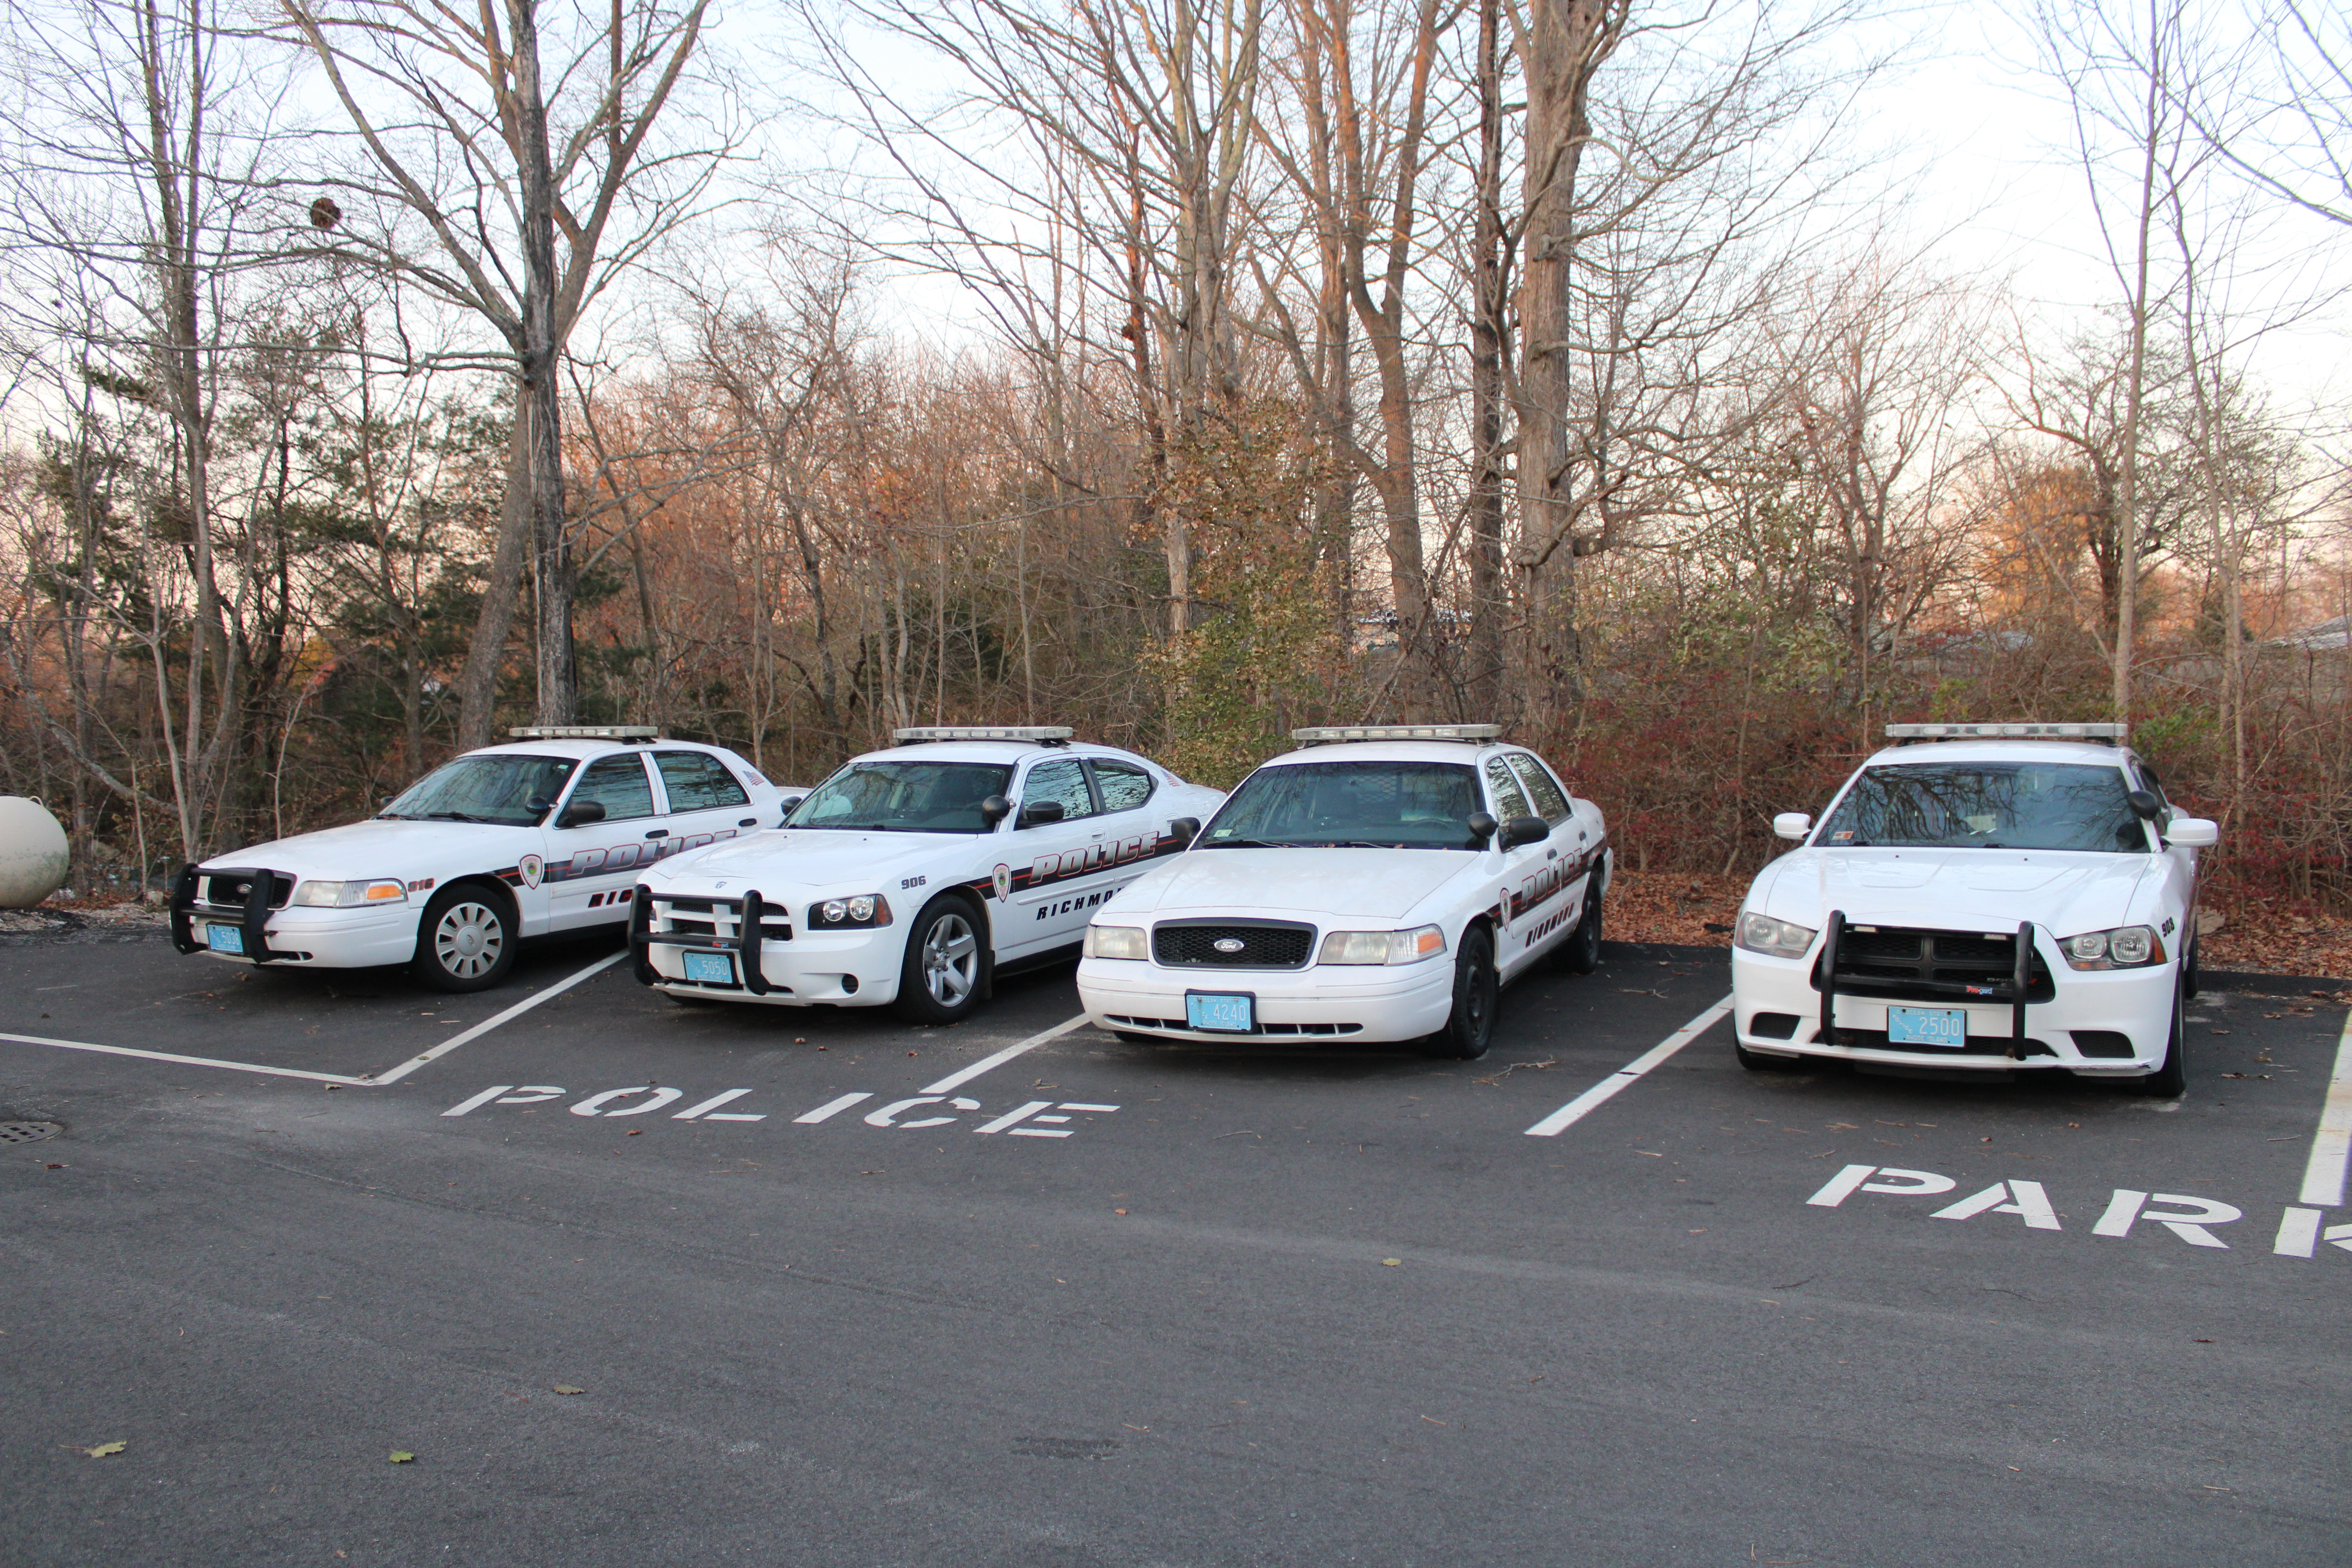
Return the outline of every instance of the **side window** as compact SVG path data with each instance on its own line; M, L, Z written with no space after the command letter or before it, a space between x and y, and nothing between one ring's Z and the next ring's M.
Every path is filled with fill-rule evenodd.
M653 799L650 783L640 757L635 752L604 757L588 765L572 796L572 801L594 800L604 805L607 821L653 816Z
M1095 809L1081 762L1074 757L1041 763L1032 768L1024 783L1021 805L1024 808L1047 800L1062 803L1065 821L1095 816Z
M2170 805L2158 776L2153 768L2143 761L2137 763L2137 771L2140 776L2141 786L2156 795L2160 804Z
M677 813L749 805L747 792L719 759L702 752L658 752L654 756L665 786L671 813Z
M1511 817L1534 815L1518 783L1502 756L1488 757L1485 764L1489 794L1493 801L1493 811L1498 821L1507 822Z
M1565 794L1543 763L1532 754L1516 752L1509 755L1510 763L1523 784L1538 815L1556 826L1570 815L1570 806Z
M1093 760L1090 764L1105 813L1115 813L1139 808L1150 799L1156 786L1153 778L1142 769L1117 762Z

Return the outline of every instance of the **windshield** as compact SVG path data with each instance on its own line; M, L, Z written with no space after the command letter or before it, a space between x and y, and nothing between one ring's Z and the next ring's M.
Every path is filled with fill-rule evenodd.
M1468 765L1412 762L1332 762L1281 764L1261 768L1240 784L1199 840L1201 847L1344 847L1465 849L1480 847L1466 824L1471 814L1483 810L1474 771Z
M992 795L1004 795L1012 772L1011 765L962 763L886 761L854 763L833 775L802 802L785 821L787 827L982 834L993 826L981 813L982 803Z
M532 809L528 803L535 799L552 804L577 764L570 759L509 754L490 754L458 757L424 778L392 801L379 816L394 818L476 822L511 826L534 826L547 808Z
M1972 847L2146 853L2150 846L2141 822L2129 806L2126 779L2117 767L2092 764L1985 763L1916 763L1867 768L1827 822L1815 842L1825 847Z

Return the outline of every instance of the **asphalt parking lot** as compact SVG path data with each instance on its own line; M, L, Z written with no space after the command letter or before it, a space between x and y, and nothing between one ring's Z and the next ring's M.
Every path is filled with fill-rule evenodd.
M2287 983L2231 984L2191 1007L2189 1093L2173 1103L2063 1079L1988 1083L1739 1069L1723 1024L1692 1032L1729 989L1721 952L1613 947L1596 975L1543 975L1507 993L1495 1050L1474 1064L1373 1048L1139 1047L1080 1026L1068 969L1008 984L973 1024L930 1031L871 1013L674 1005L592 943L530 952L501 991L449 999L389 973L268 973L113 938L0 946L0 1120L59 1124L56 1136L0 1146L1 1562L32 1563L650 1563L1091 1568L1185 1564L2305 1564L2351 1561L2352 1222L2322 1110L2348 1047L2344 1007Z

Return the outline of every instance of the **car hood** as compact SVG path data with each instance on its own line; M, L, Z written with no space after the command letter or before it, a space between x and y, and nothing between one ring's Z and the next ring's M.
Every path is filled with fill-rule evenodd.
M1803 848L1783 857L1759 874L1745 907L1817 930L1832 910L1842 910L1849 922L2006 931L2027 920L2061 936L2137 922L2147 912L2137 908L2153 868L2148 856L2062 851L1928 848L1829 850Z
M1105 908L1129 913L1229 912L1234 910L1294 918L1328 917L1400 919L1455 878L1475 875L1486 856L1441 850L1268 848L1216 848L1187 851L1126 889Z
M647 872L646 879L674 889L688 885L731 884L728 891L753 886L770 897L790 888L809 889L843 888L855 892L896 892L902 878L921 873L943 886L954 879L952 870L941 876L941 862L978 858L968 850L975 836L793 829L771 829L683 854Z
M301 879L341 879L397 877L412 880L514 864L520 856L541 849L542 836L536 827L376 818L270 841L208 858L204 868L269 868Z

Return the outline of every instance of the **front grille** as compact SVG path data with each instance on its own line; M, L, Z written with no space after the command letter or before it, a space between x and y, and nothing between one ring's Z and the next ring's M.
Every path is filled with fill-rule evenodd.
M202 901L215 908L243 910L249 896L253 879L252 874L230 875L205 874L203 879ZM273 883L269 909L284 909L294 891L296 879L283 873L272 873Z
M1263 1037L1338 1037L1360 1033L1364 1026L1359 1023L1303 1023L1288 1024L1261 1023L1255 1036L1219 1036L1225 1038L1246 1038ZM1192 1031L1185 1020L1105 1015L1113 1025L1131 1028Z
M2014 936L1911 928L1845 926L1840 932L1835 979L1839 994L1899 999L2013 1001L2015 945ZM2029 954L2027 1002L2052 1001L2055 994L2052 974L2037 951ZM1819 990L1821 978L1817 961L1813 984Z
M1876 1050L1890 1050L1925 1056L2011 1056L2020 1058L2055 1057L2056 1053L2042 1039L2029 1037L2021 1043L2011 1037L1969 1036L1959 1048L1891 1044L1885 1030L1857 1029L1840 1025L1836 1031L1836 1045ZM1819 1029L1811 1031L1812 1043L1822 1043Z
M1315 933L1312 926L1292 922L1172 921L1155 927L1153 947L1156 962L1166 966L1265 969L1304 968L1311 953ZM1219 942L1240 943L1234 951L1219 951Z
M654 938L691 939L702 943L736 943L741 919L741 900L716 898L672 898L656 894L652 899L648 931ZM794 934L787 910L781 905L765 903L760 927L760 939L768 942L790 942Z

